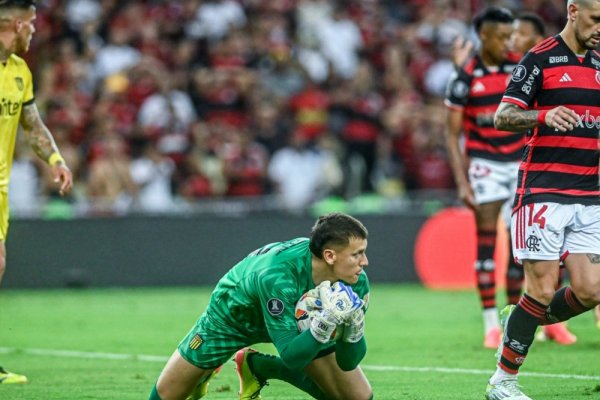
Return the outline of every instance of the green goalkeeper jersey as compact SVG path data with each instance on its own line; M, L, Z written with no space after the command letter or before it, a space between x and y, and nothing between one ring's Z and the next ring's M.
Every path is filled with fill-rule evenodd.
M315 287L312 278L311 255L308 238L298 238L288 241L268 244L252 252L237 264L220 280L212 294L205 316L216 327L226 331L232 331L247 338L249 343L271 342L282 345L281 341L288 341L298 333L294 312L296 302L307 291ZM357 283L350 287L368 304L369 283L366 275L363 271Z

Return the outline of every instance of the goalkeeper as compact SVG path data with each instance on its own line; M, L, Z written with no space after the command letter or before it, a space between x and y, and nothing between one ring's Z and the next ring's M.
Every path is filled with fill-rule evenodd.
M320 217L313 226L310 237L269 244L254 251L232 268L218 283L211 296L209 305L169 359L150 395L150 400L200 399L206 394L209 381L230 358L234 357L240 381L240 399L262 399L260 392L269 379L279 379L287 382L317 399L369 400L373 398L372 389L359 364L367 351L364 336L364 312L367 306L369 287L364 269L368 264L366 253L368 232L360 221L344 213L332 213ZM309 329L299 333L294 314L295 304L302 295L313 288L319 293L323 309L313 314ZM253 343L274 343L280 356L262 354L249 348Z

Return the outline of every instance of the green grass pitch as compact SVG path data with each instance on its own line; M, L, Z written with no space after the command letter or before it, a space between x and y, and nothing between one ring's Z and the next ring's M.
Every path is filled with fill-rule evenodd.
M165 361L205 307L211 288L188 288L53 290L0 290L0 365L27 375L31 383L24 385L0 385L0 400L57 399L61 400L90 399L146 399ZM366 318L368 351L362 365L373 386L375 399L456 400L482 399L486 381L495 366L494 351L482 348L482 325L477 297L474 291L429 291L417 285L372 285L371 307ZM535 399L600 400L600 331L595 327L592 314L588 313L571 321L569 326L580 340L574 346L562 347L550 342L535 343L520 379L526 393ZM212 382L207 399L237 399L237 379L231 362ZM284 383L274 381L263 390L263 399L292 400L308 399L307 395ZM260 350L271 351L270 345L260 345Z

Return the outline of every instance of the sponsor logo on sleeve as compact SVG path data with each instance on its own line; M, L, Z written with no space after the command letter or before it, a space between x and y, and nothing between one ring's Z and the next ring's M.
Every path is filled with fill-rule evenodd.
M528 75L526 80L522 87L521 88L522 92L523 92L529 95L530 93L536 77L541 73L541 69L536 66L534 66L532 72ZM523 78L520 79L523 80Z

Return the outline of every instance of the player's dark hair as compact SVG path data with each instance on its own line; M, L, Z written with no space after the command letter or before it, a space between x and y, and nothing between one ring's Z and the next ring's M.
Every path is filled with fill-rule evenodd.
M342 213L329 213L318 218L311 231L309 248L316 257L321 258L324 249L328 246L347 246L352 238L366 239L368 236L368 231L362 223L352 216Z
M479 33L483 24L487 22L496 23L506 23L510 24L514 21L514 17L512 12L508 8L492 6L485 9L475 16L473 20L473 24L476 32Z
M27 9L30 7L36 7L36 0L0 0L0 9L7 9L12 8Z
M519 14L515 19L528 22L532 24L536 33L541 36L545 38L545 25L541 17L536 14L529 12L524 12Z

